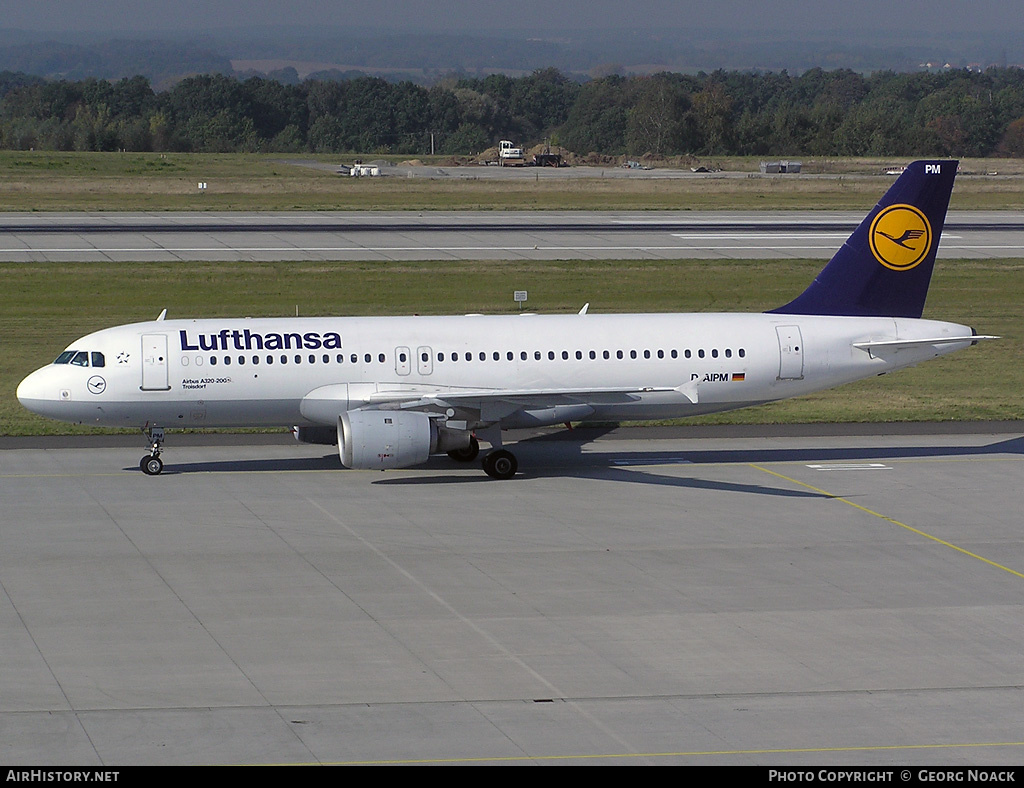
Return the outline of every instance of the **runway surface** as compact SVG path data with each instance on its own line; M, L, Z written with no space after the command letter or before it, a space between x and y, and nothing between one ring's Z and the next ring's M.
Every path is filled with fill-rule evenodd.
M447 212L185 213L5 214L0 221L0 262L178 261L375 260L492 260L734 258L829 258L863 218L861 213L839 212ZM949 215L939 251L940 258L1004 258L1024 255L1024 212L962 212Z
M148 478L136 469L143 445L127 446L124 438L0 440L0 761L25 764L242 763L557 763L1013 765L1024 760L1024 543L1019 510L1024 426L1009 424L582 431L544 433L517 443L522 475L501 483L444 458L422 468L383 472L343 471L331 447L298 445L285 436L168 436L165 475Z

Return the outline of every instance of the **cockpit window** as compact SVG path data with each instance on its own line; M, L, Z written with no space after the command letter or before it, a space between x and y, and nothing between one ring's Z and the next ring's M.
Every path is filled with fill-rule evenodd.
M56 364L68 364L75 355L77 351L66 350L57 357L53 363Z
M91 354L91 367L105 367L105 358L103 353L94 351Z
M78 351L70 361L71 364L83 367L89 366L89 354L84 351Z

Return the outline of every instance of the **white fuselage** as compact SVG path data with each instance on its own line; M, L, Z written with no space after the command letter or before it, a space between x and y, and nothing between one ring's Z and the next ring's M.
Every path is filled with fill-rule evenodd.
M480 420L511 427L577 421L670 418L727 410L804 394L908 366L968 346L971 329L957 324L917 319L697 313L689 314L555 315L162 320L104 329L74 342L68 351L85 351L89 359L51 364L25 378L17 394L28 409L56 419L100 425L161 427L334 425L342 412L419 393L515 391L501 411L481 414ZM950 342L863 349L854 343L908 341L950 337ZM542 405L529 393L555 391L565 393Z

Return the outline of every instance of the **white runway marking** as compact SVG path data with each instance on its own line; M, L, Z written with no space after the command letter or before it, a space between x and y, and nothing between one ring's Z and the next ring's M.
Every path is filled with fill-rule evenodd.
M805 467L819 471L835 471L858 470L892 470L892 467L881 463L843 463L839 464L810 464Z

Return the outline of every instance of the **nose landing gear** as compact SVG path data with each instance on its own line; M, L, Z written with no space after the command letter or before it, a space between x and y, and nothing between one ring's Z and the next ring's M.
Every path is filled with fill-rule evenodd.
M144 430L150 442L150 453L142 458L139 463L141 471L148 475L159 475L163 469L163 463L160 457L164 440L164 429L157 427L151 427Z

